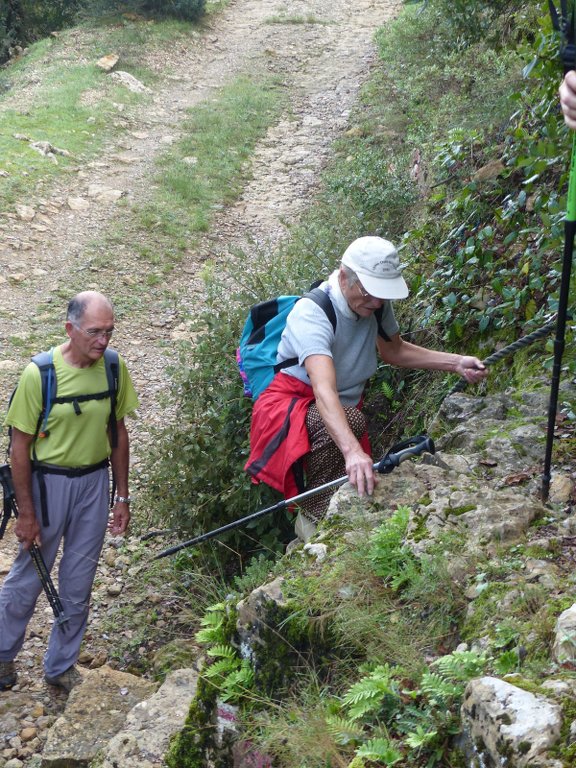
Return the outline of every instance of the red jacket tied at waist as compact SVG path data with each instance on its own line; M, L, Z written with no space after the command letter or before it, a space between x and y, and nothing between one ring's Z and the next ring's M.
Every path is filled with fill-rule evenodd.
M271 383L255 402L252 415L250 437L250 455L244 468L251 476L254 483L263 482L283 493L285 499L290 498L303 491L298 487L293 466L311 450L305 422L308 407L315 400L312 387L289 375L278 373ZM364 450L370 453L368 436L364 435L361 441Z

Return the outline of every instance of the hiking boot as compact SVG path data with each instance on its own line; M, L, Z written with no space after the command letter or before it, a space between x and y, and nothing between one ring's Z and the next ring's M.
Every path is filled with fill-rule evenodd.
M0 662L0 691L4 691L13 687L17 681L17 675L14 662L12 660L7 662Z
M57 676L51 677L45 674L45 682L50 685L56 686L61 688L67 692L69 692L76 686L81 683L83 678L80 672L76 668L75 666L71 666L69 669Z

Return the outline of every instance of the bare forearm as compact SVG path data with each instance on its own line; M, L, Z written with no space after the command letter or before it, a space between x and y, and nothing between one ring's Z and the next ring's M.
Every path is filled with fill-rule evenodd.
M330 387L319 386L315 391L316 403L319 412L328 433L334 441L342 453L345 459L353 451L362 450L359 442L350 428L347 418L338 396Z
M457 354L424 348L405 341L398 335L396 335L388 342L378 338L378 348L380 355L385 362L400 367L418 369L440 370L460 375L469 383L476 383L486 377L487 371L482 361L473 356Z
M389 354L385 344L381 346L381 355L385 362L388 362L399 367L412 368L418 368L436 370L441 370L449 372L456 372L458 364L462 357L461 355L423 348L405 341L404 341L393 350L389 350L393 354Z
M11 464L12 478L19 514L23 518L34 518L35 515L32 491L32 469L29 454L28 442L25 437L19 437L14 433L10 456Z
M129 525L130 517L130 508L129 504L126 500L129 496L128 482L129 464L129 437L123 420L118 422L118 444L112 451L111 459L112 469L116 485L117 497L123 497L124 501L114 500L114 505L112 511L112 518L109 525L110 531L115 535L124 533Z
M349 479L357 488L360 495L366 492L370 495L373 491L375 481L371 457L364 450L350 427L346 414L340 402L336 386L336 377L332 359L322 355L315 355L307 359L305 364L311 381L318 409L327 431L343 455L347 474Z
M118 428L118 445L112 450L111 459L111 463L118 495L128 497L129 452L129 440L127 431L125 425L119 421Z

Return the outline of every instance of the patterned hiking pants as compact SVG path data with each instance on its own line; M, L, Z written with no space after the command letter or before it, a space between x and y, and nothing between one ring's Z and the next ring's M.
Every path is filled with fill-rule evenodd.
M315 488L344 476L346 472L345 462L342 453L328 433L315 402L308 409L306 419L306 426L310 441L310 451L305 457L307 489ZM314 522L321 520L326 513L331 497L337 488L333 487L321 492L301 501L299 505L303 515L308 519ZM344 407L345 414L349 425L355 436L359 441L366 430L366 420L364 415L357 407Z

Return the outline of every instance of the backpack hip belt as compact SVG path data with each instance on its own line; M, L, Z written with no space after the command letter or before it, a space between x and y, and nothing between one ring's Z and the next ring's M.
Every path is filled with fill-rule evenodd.
M51 474L62 475L68 477L80 477L108 467L110 463L108 458L107 458L98 463L81 467L67 467L36 461L32 463L32 471L36 471L47 474Z

